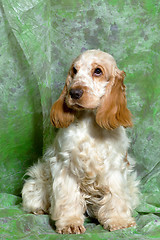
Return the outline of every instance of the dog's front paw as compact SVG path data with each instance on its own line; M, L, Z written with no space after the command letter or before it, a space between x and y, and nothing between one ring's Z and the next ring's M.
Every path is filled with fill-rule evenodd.
M60 234L81 234L85 232L86 230L84 226L82 225L77 226L73 224L69 225L68 225L61 229L57 229L56 232Z
M134 219L135 218L123 218L118 216L107 220L105 224L104 223L104 228L110 230L108 231L113 231L126 228L132 227L136 225L136 223Z
M38 215L42 215L47 213L43 210L41 209L40 209L37 210L32 212L33 214Z

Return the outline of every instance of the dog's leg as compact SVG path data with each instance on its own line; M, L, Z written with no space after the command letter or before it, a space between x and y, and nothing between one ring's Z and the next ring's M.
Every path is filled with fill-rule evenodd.
M58 174L54 174L55 176L53 184L53 195L51 201L51 208L50 210L51 218L56 221L55 223L56 227L56 231L59 233L66 234L78 234L83 233L85 232L85 228L83 225L84 221L85 203L85 202L80 192L80 190L75 176L74 176L66 169L61 169Z
M99 221L104 227L104 228L109 230L112 231L124 228L132 227L136 224L134 218L133 219L131 215L132 213L132 207L134 200L130 194L130 190L128 184L124 178L124 176L118 171L114 171L110 176L108 179L109 192L104 197L101 202L101 207L99 204L99 209L97 213L97 217ZM137 184L133 182L134 183L129 183L135 188L134 192L138 191L136 186Z
M33 166L28 170L27 175L31 176L26 180L22 190L23 207L27 212L31 212L35 214L39 214L48 213L48 211L50 204L50 199L49 195L51 190L51 174L48 167L46 163L43 163L39 162L39 163Z

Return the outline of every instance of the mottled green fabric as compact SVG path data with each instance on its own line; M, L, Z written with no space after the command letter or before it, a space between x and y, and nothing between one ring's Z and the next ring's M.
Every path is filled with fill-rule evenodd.
M141 239L160 238L160 140L160 20L160 0L120 0L77 0L0 0L0 171L0 232L2 239L103 239ZM87 218L85 224L87 230L85 234L78 236L65 236L57 235L54 230L54 224L47 215L37 216L25 213L21 207L21 192L24 174L27 168L33 164L51 142L56 133L49 121L49 114L51 105L57 98L62 90L69 66L73 59L86 49L100 49L113 55L120 69L124 70L127 75L126 79L128 106L133 115L134 123L134 128L127 131L131 139L130 154L136 159L137 165L138 178L141 182L141 191L140 204L134 213L137 221L137 227L107 233L97 222Z

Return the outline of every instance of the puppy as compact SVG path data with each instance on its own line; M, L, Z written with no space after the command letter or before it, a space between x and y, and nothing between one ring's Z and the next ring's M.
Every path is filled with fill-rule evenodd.
M136 175L133 171L134 161L128 156L129 140L126 134L125 128L132 126L131 114L127 107L124 80L125 75L124 71L119 70L113 57L107 53L97 50L88 50L74 60L69 71L63 90L59 98L53 105L51 111L51 122L57 128L61 128L56 137L53 144L44 155L43 160L30 168L27 173L29 177L26 181L22 190L23 206L25 210L36 214L49 213L55 222L57 233L81 234L85 232L84 221L84 214L87 210L88 215L97 219L104 228L111 231L130 227L135 225L135 221L132 215L132 211L138 203L138 182L136 179Z

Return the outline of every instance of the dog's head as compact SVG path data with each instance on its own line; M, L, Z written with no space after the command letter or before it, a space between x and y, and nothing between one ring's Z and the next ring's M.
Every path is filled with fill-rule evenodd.
M96 121L98 125L104 128L111 129L116 128L120 126L128 127L132 126L131 114L127 107L127 103L125 93L125 86L123 82L125 75L124 71L119 70L113 57L107 53L103 52L99 50L88 50L75 59L72 64L70 69L62 92L59 98L53 105L51 111L51 120L52 124L58 128L68 127L74 120L75 115L77 111L88 110L96 110Z

